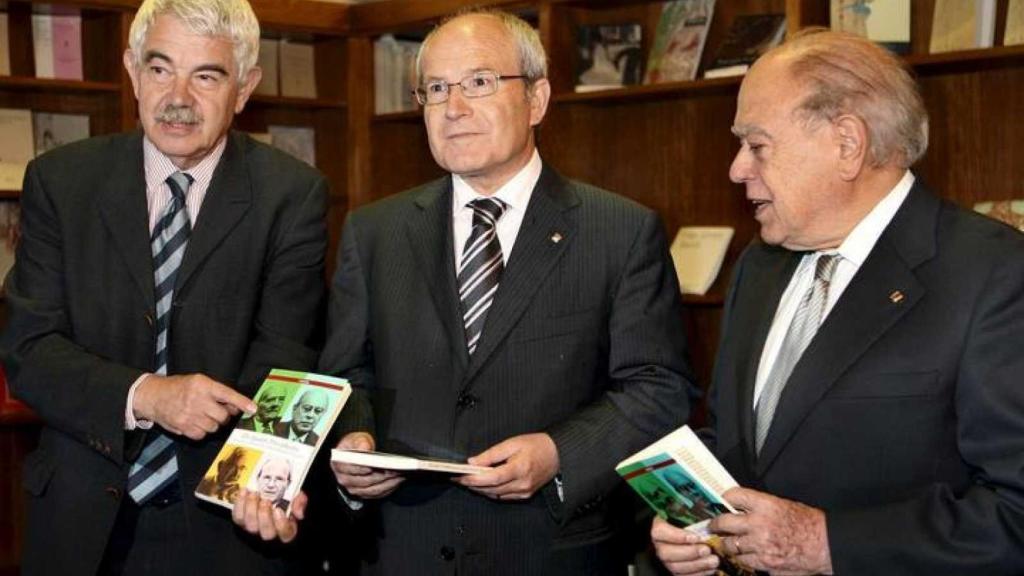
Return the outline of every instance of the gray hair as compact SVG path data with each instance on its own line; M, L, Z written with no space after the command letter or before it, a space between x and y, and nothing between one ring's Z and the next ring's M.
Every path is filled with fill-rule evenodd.
M519 73L526 77L525 81L527 85L546 77L548 72L547 56L537 31L527 22L518 16L501 10L478 8L470 8L459 11L439 23L427 36L421 45L416 60L416 75L418 82L422 82L422 72L421 63L423 55L435 34L443 27L451 22L464 17L480 15L496 18L503 27L515 44L518 55L520 69Z
M140 7L130 28L129 45L131 51L140 62L143 56L142 51L151 26L158 16L171 15L181 20L193 34L211 37L223 37L231 41L239 82L243 82L250 69L256 65L259 49L260 29L258 21L247 0L146 0Z
M865 122L869 135L868 163L876 168L893 163L907 169L923 156L928 146L929 120L918 87L905 64L895 55L870 40L851 34L831 31L821 28L809 28L799 32L765 56L782 57L795 80L809 84L811 92L798 109L810 120L821 119L832 120L843 114L853 114Z

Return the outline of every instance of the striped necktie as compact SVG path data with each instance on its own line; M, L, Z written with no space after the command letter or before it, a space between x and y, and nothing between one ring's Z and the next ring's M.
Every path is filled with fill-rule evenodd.
M157 338L155 353L156 375L167 375L170 314L176 277L186 248L191 227L186 207L186 193L193 180L190 175L176 171L166 181L172 196L167 208L155 227L151 239L151 244L154 270ZM139 457L129 470L128 491L132 499L141 505L163 490L175 480L178 468L173 440L164 433L153 430L147 435L147 443Z
M801 300L782 343L774 364L761 392L755 408L755 445L759 455L768 434L778 403L789 377L802 354L818 330L828 298L828 292L832 276L841 258L838 254L820 255L817 259L813 284Z
M480 338L488 311L493 301L503 270L503 261L501 247L497 234L496 226L506 207L502 201L494 198L478 198L468 203L473 211L472 230L462 253L460 270L457 280L468 351L470 355L474 353Z

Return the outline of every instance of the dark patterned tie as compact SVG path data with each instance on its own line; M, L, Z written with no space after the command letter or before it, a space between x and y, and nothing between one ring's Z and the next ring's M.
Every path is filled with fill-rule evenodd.
M468 351L470 355L474 353L480 339L488 311L493 301L503 270L503 259L496 226L505 209L505 204L500 200L492 198L479 198L468 203L474 212L471 232L462 253L460 272L458 276L458 286Z
M761 392L755 408L755 434L756 450L759 455L766 438L780 398L790 375L802 354L818 330L828 297L828 293L831 279L841 258L838 254L818 256L815 269L815 277L812 286L803 297L780 347L778 355Z
M155 286L157 342L155 351L156 375L167 375L170 312L172 304L175 281L187 244L191 228L185 201L187 191L193 180L190 175L175 171L166 181L172 195L170 202L154 229L151 240ZM173 439L163 433L152 431L148 434L146 446L129 471L128 491L132 499L141 505L160 492L176 479L178 469Z

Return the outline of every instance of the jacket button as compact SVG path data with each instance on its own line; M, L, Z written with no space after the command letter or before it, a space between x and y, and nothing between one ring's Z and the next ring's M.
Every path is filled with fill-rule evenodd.
M471 394L463 393L459 395L456 404L457 407L465 409L472 408L477 404L478 398Z
M452 561L455 557L455 553L454 549L448 546L443 546L440 550L440 557L445 561Z
M116 500L121 500L122 491L118 488L111 486L105 487L105 492L109 495Z
M153 327L155 322L153 317L148 311L145 315L145 319L147 323L150 327Z
M458 536L462 536L465 534L465 530L464 526L460 524L456 526L455 531Z

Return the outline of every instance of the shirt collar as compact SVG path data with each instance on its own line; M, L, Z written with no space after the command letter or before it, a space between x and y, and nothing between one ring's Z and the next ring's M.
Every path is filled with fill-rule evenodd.
M148 136L144 136L143 142L144 150L144 167L147 187L154 188L161 186L169 176L179 171L170 158L158 149ZM226 147L227 137L223 137L211 152L196 165L189 169L182 171L193 177L193 186L204 191L209 185L214 171L222 156Z
M911 171L907 170L901 179L884 198L878 202L875 206L854 228L842 243L837 250L841 257L850 261L859 268L863 263L894 216L908 195L915 179Z
M534 188L540 177L543 165L538 151L534 149L531 159L516 175L498 189L491 197L499 199L506 205L506 209L525 211ZM453 183L454 203L457 210L464 207L471 201L485 196L474 190L460 175L452 174Z

